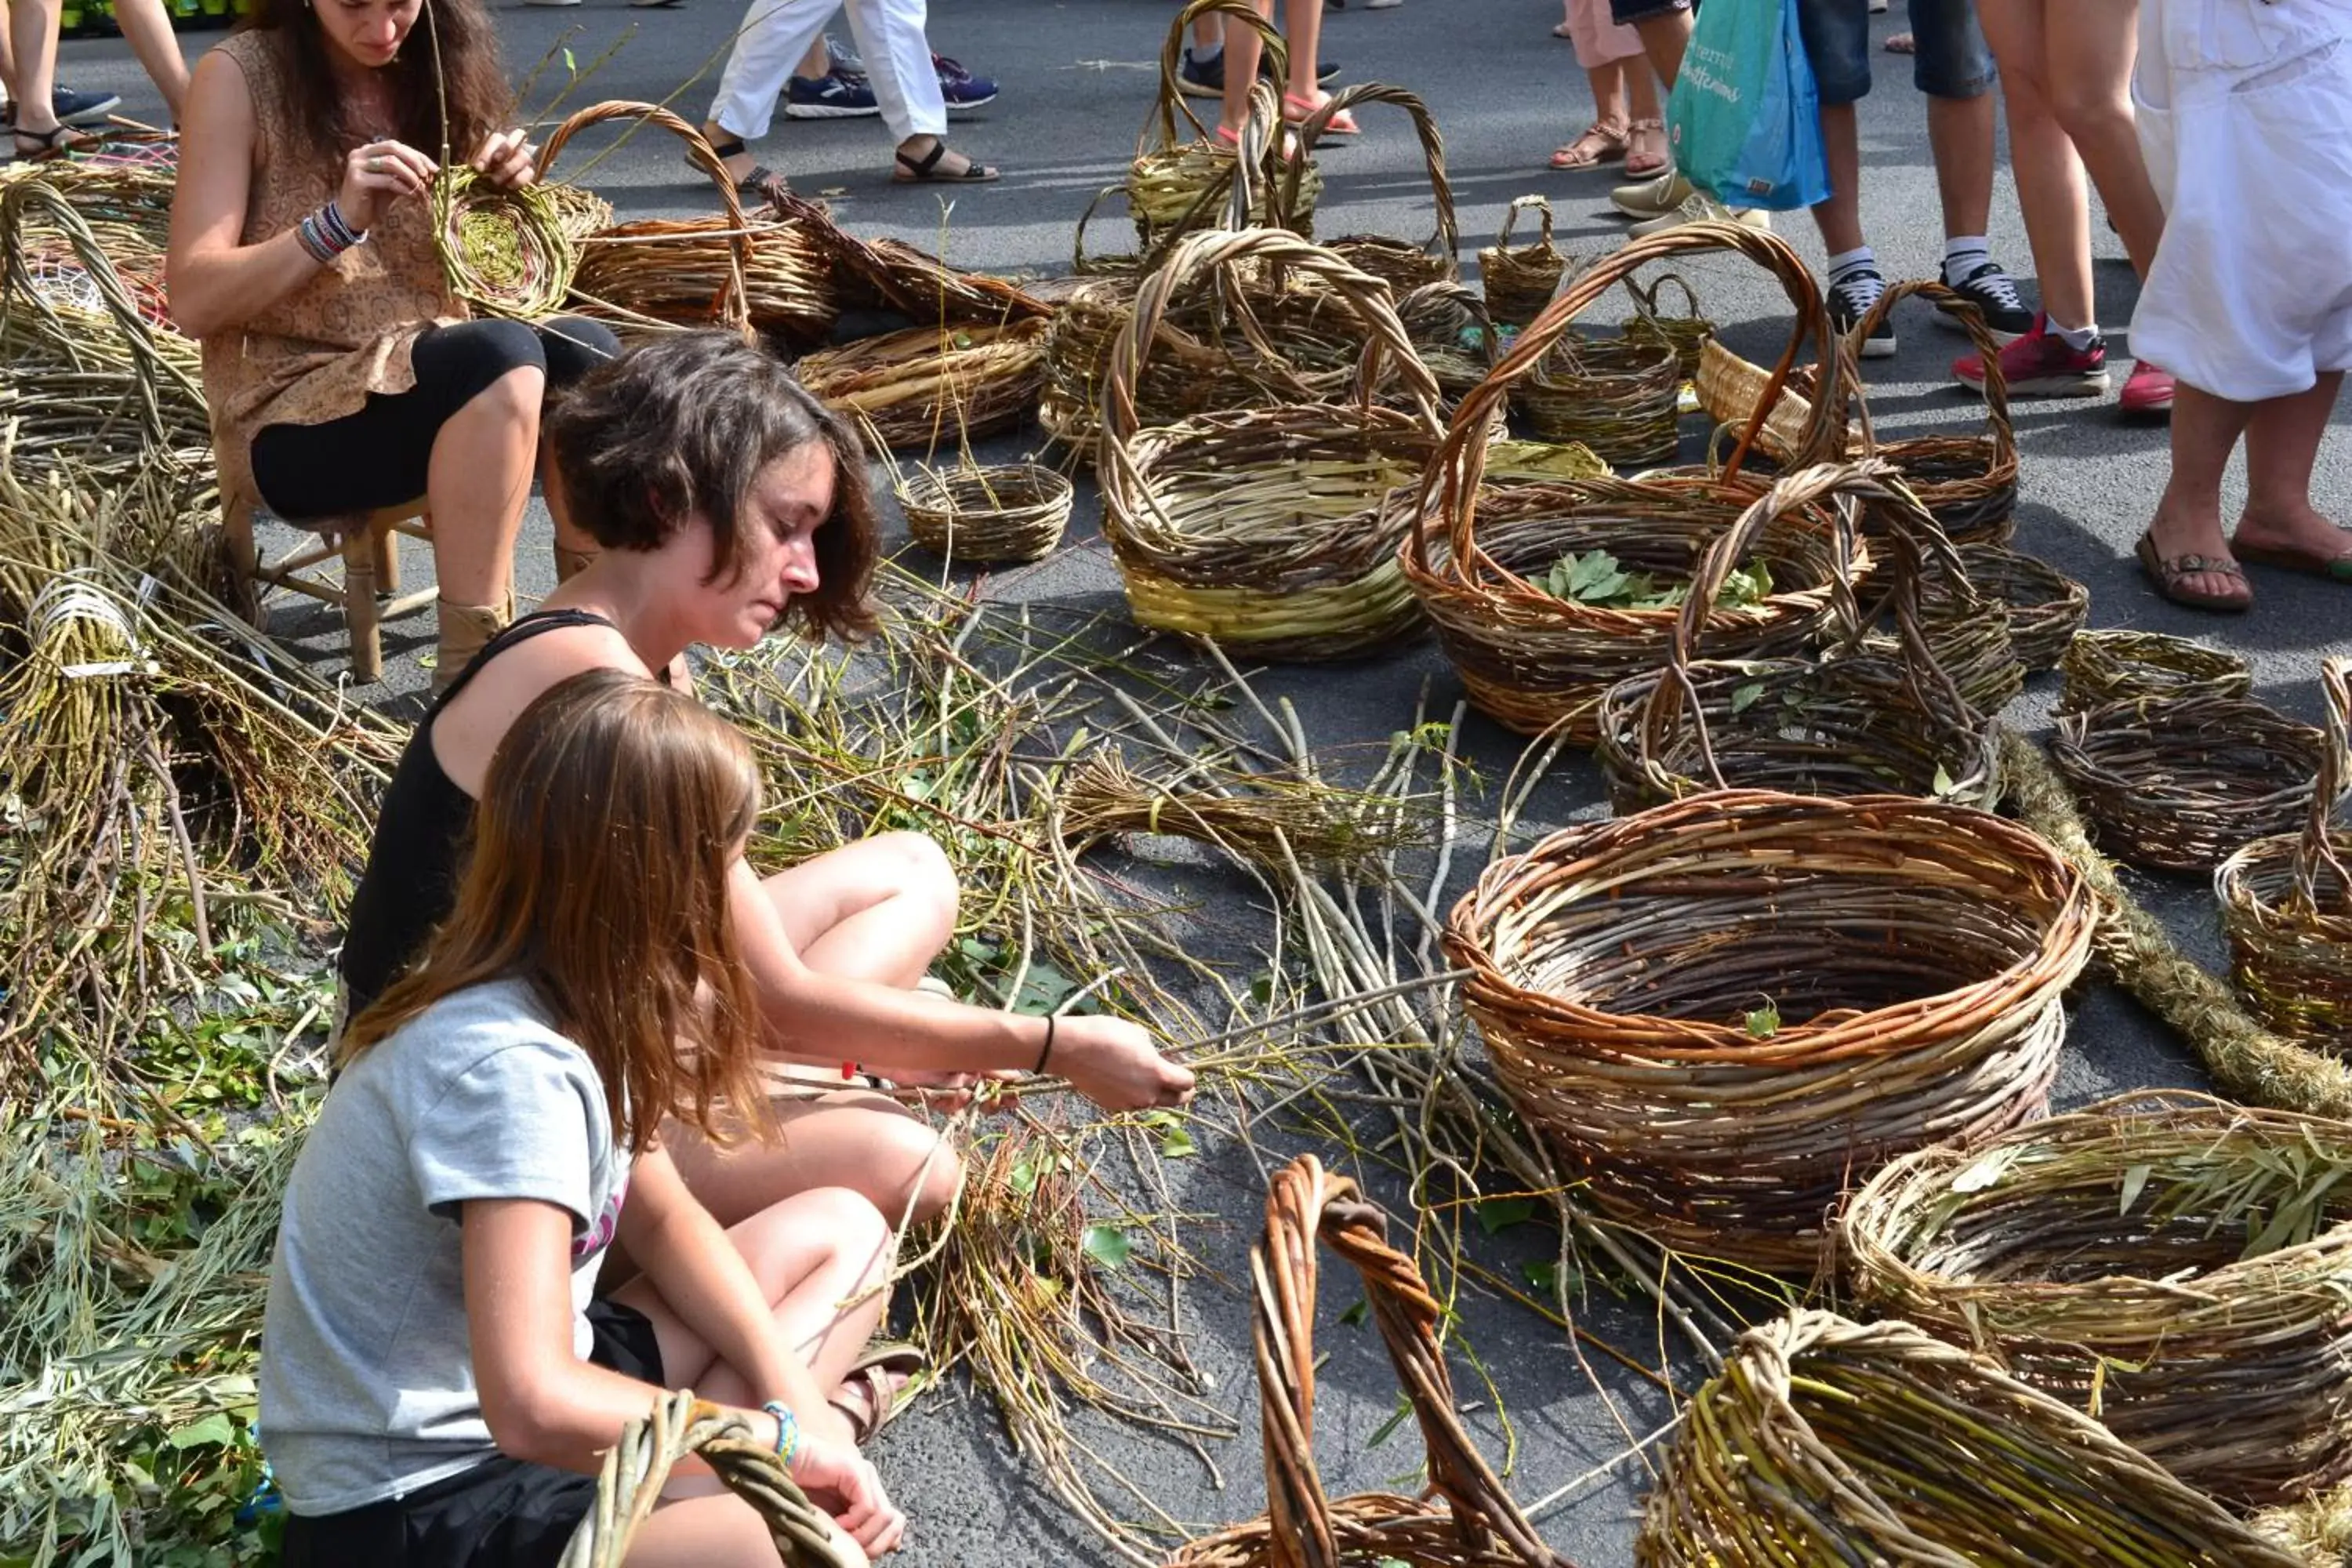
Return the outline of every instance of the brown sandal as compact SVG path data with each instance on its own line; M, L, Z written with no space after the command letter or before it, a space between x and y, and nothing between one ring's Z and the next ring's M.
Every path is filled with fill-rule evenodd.
M1629 145L1625 133L1596 121L1585 129L1574 141L1557 149L1550 157L1549 167L1555 170L1570 171L1590 169L1622 161Z
M2221 613L2242 613L2250 608L2253 598L2241 565L2235 561L2190 553L2167 558L2160 557L2151 533L2142 533L2134 549L2140 567L2161 598L2183 606ZM2185 586L2187 579L2201 574L2221 576L2236 582L2237 593L2215 594L2195 591Z

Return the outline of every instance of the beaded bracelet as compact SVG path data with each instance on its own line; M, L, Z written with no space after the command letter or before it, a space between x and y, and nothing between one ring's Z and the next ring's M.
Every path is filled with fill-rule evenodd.
M331 264L336 257L367 239L367 231L352 229L335 201L331 200L325 206L301 219L295 231L299 244L311 258L322 266Z
M778 1431L775 1454L784 1470L791 1473L801 1447L801 1428L796 1414L780 1402L772 1400L763 1404L761 1409L777 1418Z

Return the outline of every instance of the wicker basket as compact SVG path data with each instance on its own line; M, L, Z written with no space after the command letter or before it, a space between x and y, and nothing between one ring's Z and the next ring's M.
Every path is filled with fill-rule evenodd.
M1804 1311L1743 1334L1724 1368L1692 1401L1647 1506L1633 1555L1637 1568L2305 1568L2295 1555L2267 1542L2080 1413L1903 1322L1860 1325L1828 1312Z
M1958 556L1967 578L1984 599L2006 605L2011 654L2027 670L2054 668L2088 616L2089 589L2038 558L1993 544L1979 542L1959 546ZM1926 589L1929 600L1939 604L1949 597L1948 572L1931 562Z
M1191 1542L1168 1558L1168 1568L1297 1568L1392 1563L1410 1568L1573 1568L1543 1543L1462 1426L1438 1331L1444 1315L1411 1259L1387 1242L1385 1214L1362 1199L1352 1179L1327 1173L1310 1154L1278 1171L1270 1183L1264 1242L1253 1249L1254 1341L1260 1386L1268 1513L1260 1519ZM1334 1501L1326 1494L1313 1454L1318 1358L1312 1335L1318 1306L1318 1237L1360 1273L1367 1303L1427 1447L1428 1489L1419 1498L1368 1493Z
M954 560L989 563L1031 562L1050 553L1061 541L1072 511L1074 490L1069 479L1034 463L988 467L961 466L943 470L923 469L899 486L898 496L913 540L936 554Z
M1047 322L1034 317L1001 326L924 327L890 333L806 356L795 366L797 378L826 405L862 420L887 447L932 449L1019 426L1032 408L1044 384L1043 344Z
M1420 616L1396 563L1402 524L1385 503L1391 491L1412 485L1438 443L1434 383L1411 350L1382 283L1285 230L1199 233L1180 241L1164 268L1146 279L1132 318L1114 343L1100 416L1097 470L1104 503L1104 527L1139 626L1202 637L1260 658L1314 659L1360 655L1413 632ZM1134 390L1171 305L1246 266L1268 264L1318 279L1354 310L1366 347L1354 405L1305 403L1202 416L1140 429ZM1417 411L1412 416L1372 405L1372 392L1384 361L1412 390Z
M1600 708L1598 755L1614 807L1622 814L1716 787L1769 789L1810 795L1906 794L1990 808L1998 800L1997 733L1940 667L1909 596L1917 593L1920 575L1913 569L1899 574L1896 656L1697 663L1689 655L1699 627L1698 594L1685 601L1667 668L1622 681L1605 695ZM1853 468L1822 466L1782 479L1776 488L1802 489L1821 499L1907 509L1926 536L1936 529L1880 462ZM1699 584L1719 584L1729 568L1717 541L1696 574Z
M1443 139L1423 100L1402 88L1376 83L1363 83L1342 88L1299 126L1300 154L1287 164L1284 205L1295 209L1301 200L1298 189L1313 154L1332 117L1368 102L1389 103L1403 109L1412 121L1431 184L1435 214L1434 232L1428 240L1417 243L1381 235L1354 235L1326 241L1327 247L1358 268L1387 281L1400 298L1423 285L1456 281L1459 277L1459 235L1454 202L1446 172Z
M1449 406L1487 377L1498 355L1498 339L1480 293L1456 281L1425 284L1404 294L1397 305L1398 314L1416 352L1430 370Z
M2116 630L2083 631L2071 639L2060 661L2063 681L2059 710L2079 710L2121 700L2199 697L2236 698L2251 693L2252 673L2244 660L2231 654L2204 647L2189 639L2166 634Z
M1570 333L1515 390L1513 399L1535 436L1547 441L1584 445L1609 462L1624 467L1645 467L1673 462L1679 447L1678 417L1679 370L1675 349L1662 341L1630 337L1584 338Z
M2010 1373L2084 1411L2189 1485L2243 1506L2285 1501L2352 1475L2352 1126L2316 1118L2237 1107L2200 1095L2155 1092L2124 1097L1978 1143L1950 1143L1907 1156L1874 1177L1854 1198L1839 1228L1862 1301L1992 1359Z
M2060 714L2050 749L2053 761L2075 793L2102 850L2133 866L2180 871L2209 871L2255 837L2291 831L2308 813L2326 748L2322 733L2249 698L2193 697L2119 701Z
M1705 317L1692 286L1676 272L1663 272L1644 288L1630 278L1625 280L1625 289L1635 303L1635 314L1624 324L1624 335L1631 339L1654 341L1671 347L1676 354L1679 376L1684 381L1693 381L1698 374L1703 350L1717 331L1714 322ZM1672 283L1683 296L1685 313L1678 316L1665 314L1661 308L1658 296L1667 283Z
M1844 1188L1894 1157L1952 1135L1996 1132L2042 1114L2065 1031L2062 995L2089 958L2095 907L2074 868L2029 830L1968 807L1887 795L1833 800L1740 789L1707 794L1549 837L1524 854L1494 860L1450 915L1444 942L1454 964L1472 970L1462 994L1523 1120L1548 1138L1595 1206L1674 1248L1801 1276L1821 1264L1828 1218Z
M690 162L710 177L725 209L722 216L691 220L644 220L609 226L579 241L580 261L572 281L572 309L614 325L624 336L713 324L772 332L791 343L803 346L824 341L839 314L831 258L818 231L826 224L820 210L786 197L772 204L773 213L755 222L747 216L723 163L694 128L668 110L650 104L616 100L593 105L568 117L547 139L539 164L544 174L573 137L592 126L620 119L648 122L684 140Z
M2300 834L2263 838L2238 850L2216 872L2216 890L2238 984L2256 1011L2274 1030L2303 1044L2340 1055L2352 1054L2352 836L2331 829L2332 807L2352 783L2352 753L2347 752L2347 729L2352 727L2352 666L2334 658L2322 662L2323 685L2327 696L2327 741L2320 775Z
M1286 140L1275 91L1262 83L1252 85L1252 128L1239 149L1213 136L1181 95L1178 73L1193 19L1212 15L1238 20L1258 32L1275 79L1282 80L1287 59L1286 42L1246 0L1192 0L1171 23L1160 58L1160 89L1152 115L1146 121L1124 187L1138 236L1140 269L1152 270L1181 237L1218 223L1229 202L1239 199L1250 222L1308 233L1323 179L1308 160L1295 181L1285 181L1281 157Z
M1570 259L1553 244L1553 217L1548 199L1538 194L1517 197L1507 210L1495 246L1478 251L1482 288L1489 313L1495 322L1517 326L1532 321L1555 294ZM1538 240L1514 248L1509 241L1522 209L1536 209L1540 219Z
M1694 652L1704 659L1775 657L1810 652L1832 626L1834 584L1858 577L1865 563L1832 517L1816 510L1751 510L1767 489L1737 470L1501 487L1484 484L1489 419L1520 378L1532 372L1577 315L1634 268L1667 257L1727 247L1766 266L1780 279L1799 319L1789 357L1808 330L1827 335L1819 292L1800 258L1775 237L1732 224L1696 224L1632 243L1580 273L1521 335L1486 381L1462 400L1423 486L1402 558L1405 574L1434 625L1473 703L1507 726L1530 734L1560 723L1577 745L1598 741L1596 704L1612 684L1665 664L1678 610L1581 605L1547 593L1538 582L1566 553L1606 550L1629 567L1686 582L1709 542L1738 526L1769 570L1774 591L1759 605L1712 615ZM1813 442L1826 446L1827 419L1817 419Z

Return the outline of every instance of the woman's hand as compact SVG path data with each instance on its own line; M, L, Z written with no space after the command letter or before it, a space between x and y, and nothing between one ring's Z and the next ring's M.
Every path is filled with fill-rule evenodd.
M336 201L343 218L356 231L366 232L401 202L425 195L437 172L436 164L422 153L396 141L380 141L359 147L347 155Z
M1149 1032L1129 1021L1106 1016L1062 1016L1055 1019L1056 1037L1045 1070L1061 1076L1087 1099L1106 1110L1116 1111L1182 1105L1191 1100L1195 1078L1191 1071L1166 1059L1157 1049Z
M836 1524L860 1546L870 1559L898 1549L906 1527L905 1515L891 1503L873 1466L856 1447L803 1435L792 1471L793 1479L806 1490L824 1495Z
M471 167L491 184L504 189L518 189L534 184L538 177L534 162L538 149L527 141L525 131L519 129L491 134L471 161Z

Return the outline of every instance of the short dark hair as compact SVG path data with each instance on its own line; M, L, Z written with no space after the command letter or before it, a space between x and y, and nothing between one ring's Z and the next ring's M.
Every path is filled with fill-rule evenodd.
M814 593L794 597L785 617L808 637L855 638L871 632L876 622L866 598L878 555L877 529L863 447L847 425L803 387L781 361L730 331L712 330L664 334L599 367L563 393L545 421L573 521L605 549L651 551L665 543L690 513L706 518L714 541L713 582L735 571L740 513L757 478L769 465L818 440L829 447L835 468L834 505L813 541L821 581Z

